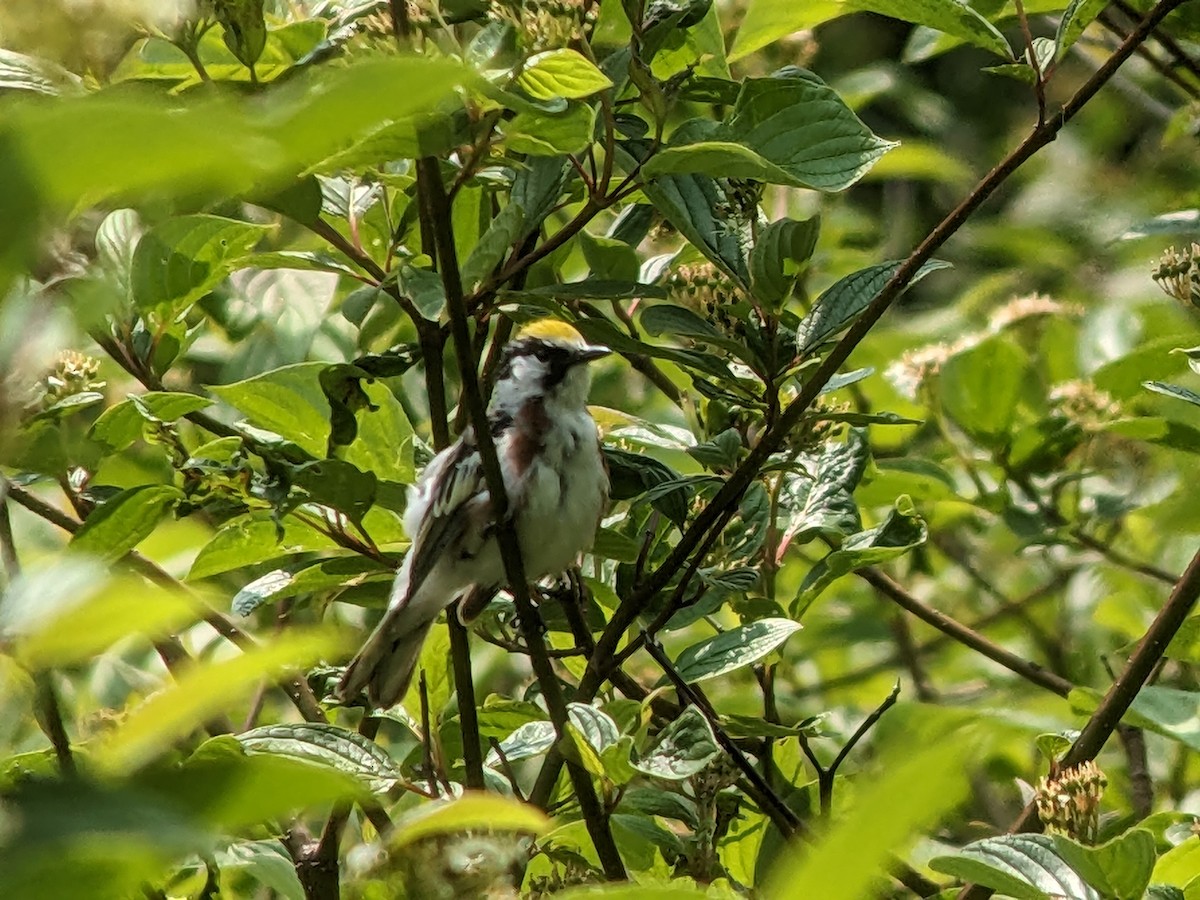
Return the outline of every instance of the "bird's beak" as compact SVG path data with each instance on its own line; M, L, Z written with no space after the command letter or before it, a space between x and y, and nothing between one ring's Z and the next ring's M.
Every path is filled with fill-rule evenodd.
M575 361L579 363L585 363L596 360L608 355L612 352L609 348L599 345L585 345L575 350Z

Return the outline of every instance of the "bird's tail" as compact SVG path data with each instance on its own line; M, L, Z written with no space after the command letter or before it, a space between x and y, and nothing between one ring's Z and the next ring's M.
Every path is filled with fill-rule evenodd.
M394 705L403 697L409 686L425 640L441 608L428 609L423 600L429 597L429 585L419 586L415 596L409 594L409 559L406 559L394 584L392 604L364 646L349 664L335 693L344 702L351 702L366 688L370 702L376 707L386 708Z
M400 701L409 687L426 638L433 623L433 619L423 619L412 628L398 633L390 612L348 666L338 687L337 694L344 701L352 700L366 687L369 702L376 708L388 708Z

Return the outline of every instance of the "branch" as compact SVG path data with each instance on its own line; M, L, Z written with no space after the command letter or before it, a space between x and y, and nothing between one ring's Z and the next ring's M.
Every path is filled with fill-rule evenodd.
M802 750L817 774L821 815L827 819L831 813L833 788L837 771L848 756L869 731L896 702L900 692L900 683L898 680L889 695L860 725L839 752L830 766L824 767L809 745L807 737L802 733L797 736Z
M1095 759L1152 673L1170 642L1192 611L1200 594L1200 550L1198 550L1162 608L1131 655L1122 674L1113 684L1084 727L1076 741L1059 762L1062 768L1071 768ZM1040 826L1035 805L1030 803L1008 829L1008 833L1020 833L1038 830ZM990 895L991 890L975 885L968 885L959 893L959 900L976 900Z
M458 264L448 200L436 159L424 158L417 161L418 181L432 223L451 325L451 330L463 382L464 399L469 410L491 503L494 520L499 523L508 522L510 515L506 488L490 429L472 352L467 309ZM540 620L531 600L516 531L508 526L496 530L508 584L518 610L521 630L552 721L560 738L566 736L568 719L566 702L538 626ZM625 880L626 873L611 832L607 814L601 805L589 773L572 764L569 769L582 814L606 875L610 880Z
M1036 685L1065 698L1074 687L1069 681L1037 664L1021 657L992 642L977 632L947 615L922 603L891 578L875 567L868 567L855 573L882 595L893 601L903 609L973 650L1001 665Z

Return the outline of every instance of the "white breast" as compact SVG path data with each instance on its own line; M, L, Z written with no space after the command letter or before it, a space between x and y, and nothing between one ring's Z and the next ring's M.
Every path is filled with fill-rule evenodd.
M560 418L547 436L544 451L526 474L518 524L526 573L531 578L560 573L573 564L580 553L590 549L607 494L607 479L601 459L595 424L587 413L581 410L576 414Z

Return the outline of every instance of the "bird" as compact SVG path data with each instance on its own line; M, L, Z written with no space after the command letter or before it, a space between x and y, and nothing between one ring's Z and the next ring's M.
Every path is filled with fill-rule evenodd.
M499 527L515 527L526 576L531 580L562 573L590 548L607 503L609 482L596 424L586 406L590 385L589 363L610 354L609 348L586 343L573 327L557 320L539 320L525 327L503 348L487 416L508 497L507 522L497 523L474 430L468 426L455 443L438 453L410 488L402 525L412 544L393 583L387 612L342 675L335 694L343 702L353 702L365 690L373 708L389 708L401 700L409 687L427 635L441 612L461 596L460 615L466 622L481 610L507 580L496 534Z

